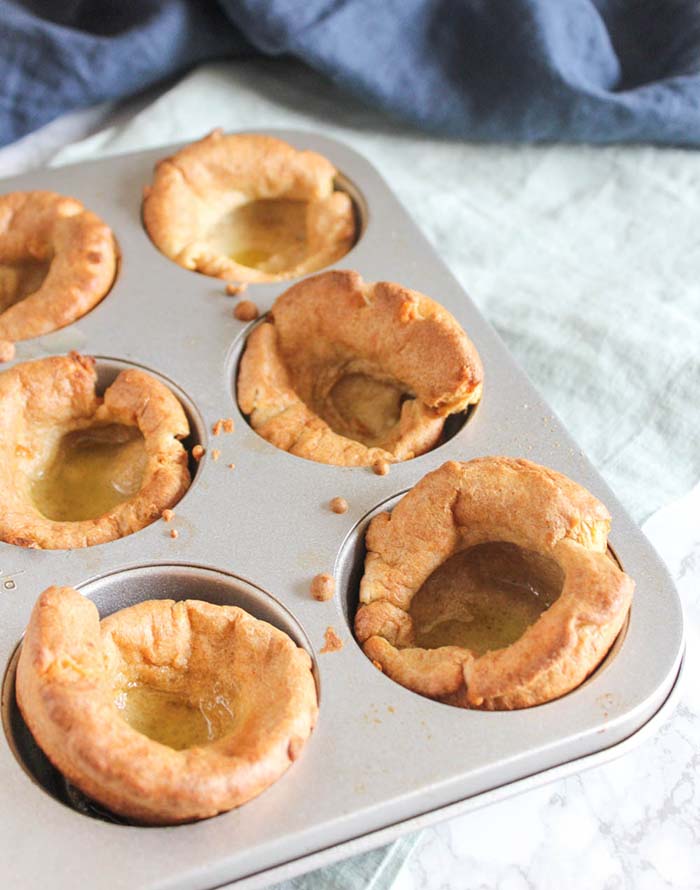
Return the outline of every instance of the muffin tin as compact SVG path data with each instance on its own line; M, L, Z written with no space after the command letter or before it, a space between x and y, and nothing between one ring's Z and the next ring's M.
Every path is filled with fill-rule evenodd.
M312 132L270 131L297 147L320 151L343 172L338 181L353 196L361 225L360 240L337 266L358 270L366 280L393 280L434 297L456 316L478 348L485 367L485 397L464 423L452 422L446 442L430 453L398 465L382 478L367 468L343 468L314 463L282 452L254 433L238 409L235 396L236 369L251 325L236 321L223 282L181 269L157 251L140 224L141 195L155 162L179 145L24 175L3 182L2 191L50 189L78 198L111 225L123 253L119 273L111 292L92 312L64 330L18 345L16 362L74 349L97 356L104 385L124 366L136 365L159 375L180 397L193 425L190 446L199 441L207 450L171 523L159 522L118 541L74 551L36 551L0 543L0 656L7 667L3 687L4 741L0 741L3 829L0 850L6 876L22 886L71 890L78 883L95 888L170 888L259 887L384 842L443 816L467 810L610 757L649 731L670 707L683 653L683 620L679 600L662 561L551 412L376 171L350 148ZM14 657L36 596L49 584L74 585L93 598L104 615L146 597L199 598L240 605L288 632L313 655L320 696L320 721L301 757L279 782L241 809L195 824L166 828L125 825L92 808L46 761L22 723L14 698ZM580 688L558 700L528 710L509 712L464 711L423 698L392 682L372 665L351 636L364 551L363 534L370 516L387 508L429 471L449 459L463 460L487 454L522 456L564 472L602 499L614 517L610 545L637 585L629 622L604 663ZM335 599L323 604L310 598L309 583L317 572L334 572L338 583ZM251 285L246 294L264 313L287 283ZM344 643L341 651L321 653L326 628L332 625ZM227 416L235 419L235 433L212 436L212 424ZM337 516L328 506L335 495L348 499L349 512Z

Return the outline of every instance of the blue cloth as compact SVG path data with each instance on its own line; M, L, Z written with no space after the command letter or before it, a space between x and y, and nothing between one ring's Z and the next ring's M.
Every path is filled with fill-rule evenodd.
M596 142L638 141L700 146L700 4L695 0L227 0L196 2L185 0L71 0L0 0L0 144L11 142L69 109L132 94L206 59L261 53L295 56L348 91L425 129L471 140L524 141L557 140Z

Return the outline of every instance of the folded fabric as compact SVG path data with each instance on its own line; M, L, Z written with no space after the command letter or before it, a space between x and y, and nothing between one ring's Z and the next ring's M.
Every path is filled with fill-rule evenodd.
M251 52L248 44L215 3L186 0L141 0L137 3L121 3L116 0L68 0L58 3L47 0L0 0L0 145L11 143L68 111L109 99L116 99L132 95L205 59Z
M292 55L366 101L428 130L477 141L522 141L653 142L700 147L700 7L695 0L363 0L208 0L145 0L138 4L120 4L110 0L56 4L45 0L0 0L0 144L9 143L66 111L100 101L129 95L206 59L251 54Z

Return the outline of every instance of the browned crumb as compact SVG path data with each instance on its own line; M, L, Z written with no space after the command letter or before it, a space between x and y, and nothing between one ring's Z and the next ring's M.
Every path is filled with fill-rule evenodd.
M4 340L0 340L0 363L8 362L14 359L16 351L15 345L12 341Z
M213 461L217 461L219 459L221 452L217 449L213 449L211 453L212 459Z
M167 508L162 511L161 516L166 523L171 521L174 516L174 510Z
M203 457L205 453L205 449L199 443L193 447L191 452L192 456L196 461L200 461L202 457Z
M259 311L257 305L253 302L249 300L244 300L239 303L236 306L233 313L236 319L247 322L256 319L259 315Z
M212 426L212 436L218 436L222 433L232 433L234 430L234 422L232 418L219 418Z
M235 469L235 464L233 463L229 463L228 466L228 468L232 470Z
M340 497L334 497L330 502L330 507L333 512L337 514L344 514L348 509L348 502L344 498Z
M333 576L327 573L320 573L314 577L311 583L310 590L313 598L319 601L327 601L331 599L335 592L335 580Z
M378 661L376 660L372 660L372 664L381 672L383 672L383 668L382 664Z
M173 528L170 532L170 537L174 539L178 538L179 534L178 530Z
M144 199L148 198L151 192L151 187L148 185L144 185L143 188L143 197Z
M325 640L324 645L320 650L321 654L338 651L343 648L343 643L336 633L333 627L329 626L325 632Z
M383 459L379 459L374 462L372 466L373 472L377 475L383 476L389 474L390 466L389 462Z
M245 292L248 286L247 283L242 283L238 284L234 283L229 283L226 287L226 294L230 296L237 296Z

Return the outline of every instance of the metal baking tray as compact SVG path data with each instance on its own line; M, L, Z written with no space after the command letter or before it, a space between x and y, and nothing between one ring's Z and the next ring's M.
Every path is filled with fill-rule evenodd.
M357 245L337 266L358 270L366 280L393 280L434 297L456 316L477 346L485 367L484 399L449 440L428 454L394 466L384 478L367 469L325 466L281 452L254 433L236 407L235 373L250 325L235 321L224 283L177 267L154 247L141 225L142 187L151 181L153 164L179 145L5 179L1 190L50 189L79 198L111 226L123 252L118 278L110 294L89 314L64 330L18 345L16 362L74 349L97 356L104 385L124 366L138 365L160 376L184 401L196 440L208 450L171 524L159 522L121 540L80 550L38 552L0 543L0 660L8 667L3 686L3 735L0 741L0 857L6 885L71 890L78 884L94 888L205 890L230 884L252 889L381 843L442 816L472 808L615 755L624 739L649 731L676 683L684 645L682 610L670 577L652 547L553 414L374 168L349 147L309 131L268 131L297 146L323 152L342 172L339 182L354 198L363 229ZM199 823L159 829L119 824L85 814L35 746L19 718L14 698L13 658L36 597L48 584L74 585L93 598L104 614L146 597L189 597L239 604L288 631L313 654L320 694L320 722L300 758L280 781L242 808ZM606 661L582 687L560 699L528 710L492 713L461 710L415 695L377 671L353 639L351 626L363 556L362 534L371 515L390 506L430 470L447 460L489 455L524 456L570 475L604 501L614 517L610 546L637 585L629 622ZM310 579L321 570L335 573L338 593L331 602L318 603L309 596ZM264 313L288 284L250 285L247 295ZM319 654L329 625L343 638L342 651ZM211 437L212 423L230 415L236 422L235 434ZM339 494L350 502L346 515L332 514L327 503Z

